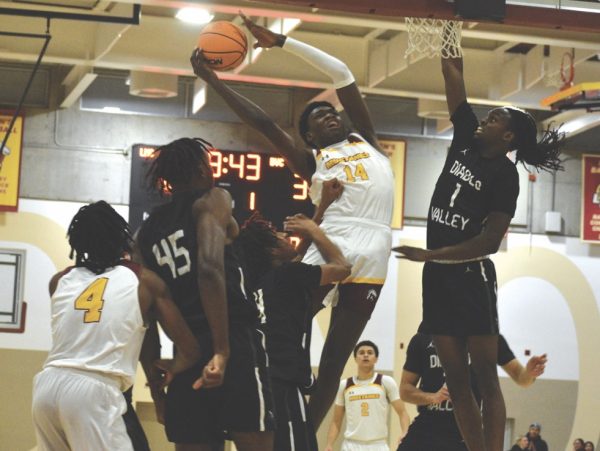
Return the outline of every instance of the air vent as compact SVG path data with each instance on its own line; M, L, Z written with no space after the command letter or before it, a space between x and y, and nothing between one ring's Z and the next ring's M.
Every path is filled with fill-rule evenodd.
M129 93L132 95L148 98L168 98L177 96L178 89L177 76L175 75L153 73L138 71L132 71L130 77L130 82Z

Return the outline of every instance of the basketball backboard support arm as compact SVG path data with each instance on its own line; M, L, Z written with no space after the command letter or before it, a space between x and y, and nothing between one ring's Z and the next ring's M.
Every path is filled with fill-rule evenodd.
M417 2L409 0L400 0L394 3L387 0L371 0L367 3L362 0L266 0L266 3L281 4L324 10L338 11L375 16L398 17L418 17L448 20L455 20L454 9L454 4L444 0L421 0ZM600 32L600 14L570 10L534 7L508 4L506 8L506 16L502 23L506 25L585 32Z

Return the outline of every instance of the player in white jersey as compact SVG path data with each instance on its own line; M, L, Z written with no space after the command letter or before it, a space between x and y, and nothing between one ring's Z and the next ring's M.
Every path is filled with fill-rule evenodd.
M291 170L311 184L311 198L318 207L314 219L319 222L329 237L342 251L353 267L350 277L339 285L339 301L333 311L319 366L319 381L311 398L309 408L315 427L319 426L335 398L336 388L346 362L361 334L374 308L386 276L391 243L390 223L393 207L393 176L389 160L379 144L369 112L351 72L343 62L313 47L283 35L276 34L242 16L247 27L258 41L255 45L265 48L278 47L298 56L331 78L341 104L357 133L351 133L334 107L328 102L311 102L302 114L299 123L299 133L305 143L300 145L259 107L223 83L206 64L201 49L196 49L191 59L194 72L215 90L243 121L264 135L284 158ZM320 202L320 192L323 181L334 179L344 184L344 189L339 199L327 209ZM303 262L320 265L325 263L313 245L308 251ZM315 298L314 314L321 309L323 300L333 287L325 287Z
M410 421L403 402L400 398L398 386L392 377L375 372L375 365L378 359L379 351L377 346L372 341L361 341L355 347L354 354L358 370L357 376L341 380L335 401L334 414L328 433L326 451L333 451L333 445L339 434L344 416L346 416L346 426L341 451L389 451L388 443L388 420L389 404L393 407L398 415L402 432L400 439L406 434Z
M166 372L165 383L169 382L173 375L190 367L199 359L200 353L197 343L171 299L167 287L156 274L121 258L130 248L131 239L129 227L123 218L106 202L101 201L81 208L71 222L68 232L69 242L76 257L76 264L56 274L50 281L50 292L52 299L52 346L43 369L34 379L32 412L39 450L99 450L133 450L122 417L127 407L122 393L132 385L145 332L149 323L156 317L179 349L174 361L156 362Z

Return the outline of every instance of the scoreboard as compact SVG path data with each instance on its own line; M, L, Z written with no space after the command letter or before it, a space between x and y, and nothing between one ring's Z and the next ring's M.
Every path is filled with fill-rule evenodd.
M281 230L285 217L298 213L303 213L312 218L314 208L308 196L308 183L292 173L286 165L284 159L276 155L264 153L215 150L211 151L210 162L215 180L215 186L228 190L233 198L233 215L240 225L255 211L259 212ZM148 188L145 176L152 159L152 154L158 146L152 145L137 144L132 147L132 158L130 188L130 205L129 222L133 231L137 230L143 221L155 206L168 201L168 195L161 196Z

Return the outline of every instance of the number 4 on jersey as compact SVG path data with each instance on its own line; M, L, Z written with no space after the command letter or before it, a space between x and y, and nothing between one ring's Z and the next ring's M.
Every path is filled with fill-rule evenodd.
M77 298L75 301L75 310L85 310L84 319L84 323L92 323L100 321L104 301L103 296L105 290L109 279L107 278L98 278L91 283Z

